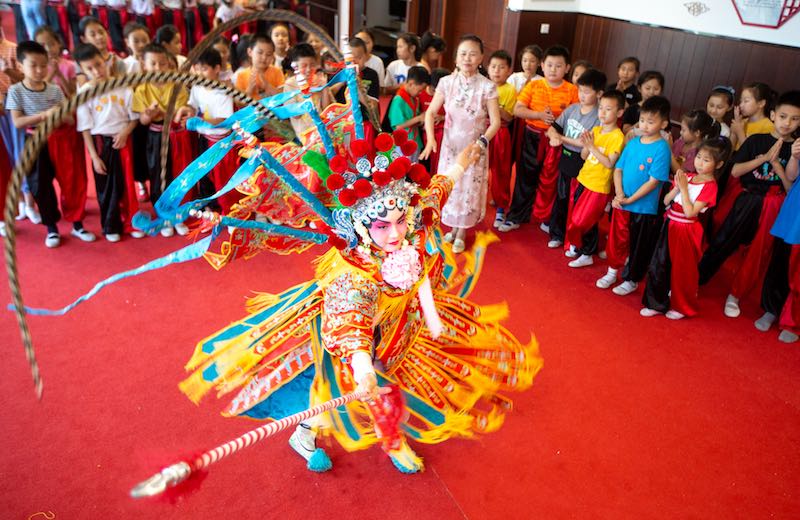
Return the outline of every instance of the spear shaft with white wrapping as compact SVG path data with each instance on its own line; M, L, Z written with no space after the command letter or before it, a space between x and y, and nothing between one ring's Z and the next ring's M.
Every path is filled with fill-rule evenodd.
M328 411L356 400L368 399L371 395L369 391L356 391L279 420L263 425L200 455L192 461L181 461L164 468L158 473L136 485L130 493L133 498L155 496L187 479L193 474L244 448L256 443L285 429Z

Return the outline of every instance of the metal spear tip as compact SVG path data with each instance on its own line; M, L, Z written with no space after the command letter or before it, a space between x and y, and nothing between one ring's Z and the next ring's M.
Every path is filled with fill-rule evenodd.
M191 468L187 462L179 462L163 469L160 472L141 482L131 489L130 494L132 498L142 498L155 496L164 492L166 488L174 486L187 479L191 473Z

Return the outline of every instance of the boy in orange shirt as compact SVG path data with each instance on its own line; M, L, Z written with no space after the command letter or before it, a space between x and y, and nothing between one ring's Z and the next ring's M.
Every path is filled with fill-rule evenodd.
M578 89L564 79L569 70L569 51L561 46L552 46L545 51L542 66L545 78L529 82L518 95L514 111L515 116L526 120L527 125L524 133L520 160L517 166L517 175L511 204L505 222L497 228L501 231L508 231L518 228L521 223L529 222L535 198L534 218L543 222L549 221L555 194L560 148L551 148L545 132L566 107L578 101Z
M251 39L247 50L247 54L252 66L239 73L236 79L236 88L257 100L279 93L284 81L284 76L280 68L273 65L275 51L275 47L270 38L263 34L256 34Z

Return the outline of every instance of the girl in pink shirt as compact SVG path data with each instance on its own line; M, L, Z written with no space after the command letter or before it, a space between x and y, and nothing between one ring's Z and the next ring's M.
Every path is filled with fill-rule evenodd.
M56 84L62 91L67 98L75 92L76 84L76 65L73 61L64 56L63 51L63 43L60 37L51 26L46 25L38 28L34 35L35 41L45 47L48 54L48 72L45 80Z

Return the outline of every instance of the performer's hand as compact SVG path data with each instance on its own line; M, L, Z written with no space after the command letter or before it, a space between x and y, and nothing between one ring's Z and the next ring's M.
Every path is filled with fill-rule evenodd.
M357 390L360 391L367 391L371 394L370 396L370 400L376 399L381 394L379 385L378 387L377 378L375 373L370 373L365 375L359 383Z
M420 153L419 158L420 160L424 160L428 158L432 152L436 152L437 148L435 140L429 139L423 151Z
M800 160L800 139L795 139L795 140L792 145L791 150L791 155L794 159L799 160Z
M783 143L783 139L778 139L766 154L766 162L772 163L777 160L778 160L779 156Z
M465 148L461 152L456 159L456 162L466 170L469 166L477 162L480 158L482 153L482 149L480 145L476 143L473 143Z

